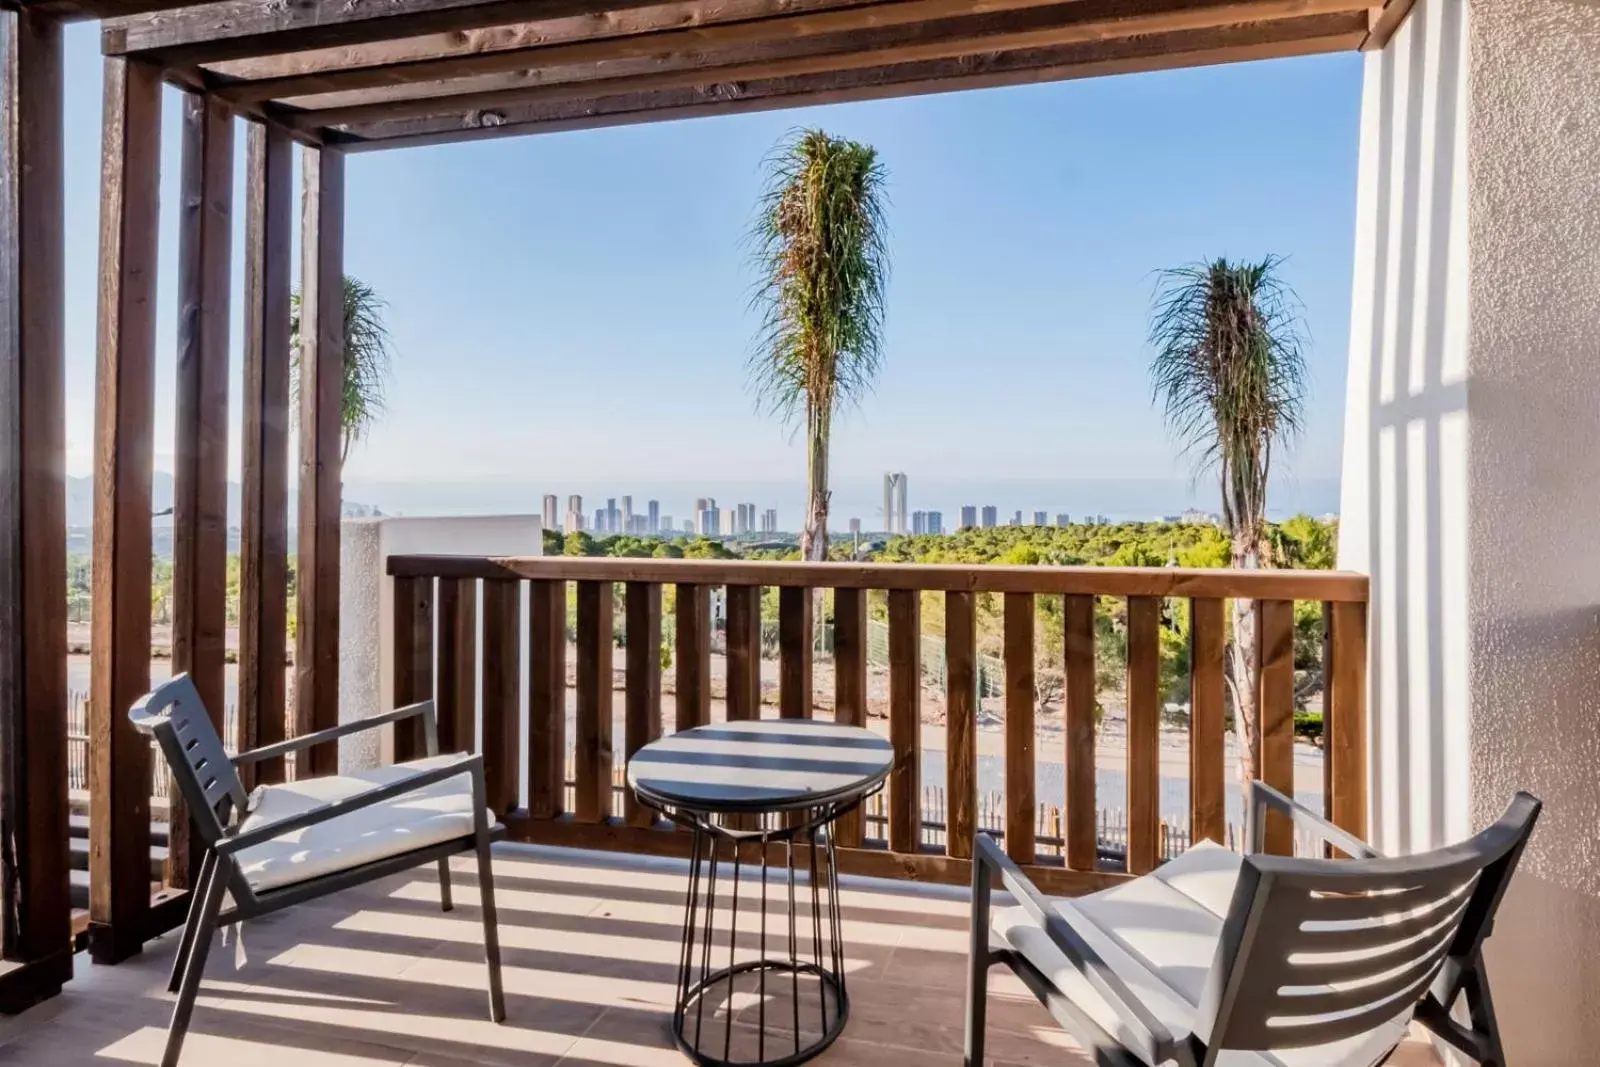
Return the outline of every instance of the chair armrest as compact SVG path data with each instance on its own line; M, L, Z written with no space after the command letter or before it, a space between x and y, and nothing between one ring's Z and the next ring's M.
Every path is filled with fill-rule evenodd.
M410 774L403 778L287 818L275 821L225 838L217 843L215 850L219 856L228 856L250 847L294 831L327 821L462 774L471 774L475 819L481 819L484 805L483 768L481 756L463 754L448 764Z
M1087 980L1139 1039L1139 1048L1130 1049L1148 1063L1163 1063L1174 1057L1175 1043L1173 1035L1132 993L1121 979L1068 921L1037 889L1020 869L986 833L975 836L974 862L999 875L1004 887L1076 970Z
M423 715L429 755L436 754L436 741L435 710L432 700L418 703L241 753L231 759L235 766L255 763L287 755L315 745L333 741L345 736Z
M1247 842L1246 851L1252 854L1259 852L1264 838L1265 820L1268 809L1276 810L1292 819L1296 826L1326 843L1334 846L1353 858L1378 858L1382 853L1278 790L1258 780L1251 783L1249 828L1250 838Z

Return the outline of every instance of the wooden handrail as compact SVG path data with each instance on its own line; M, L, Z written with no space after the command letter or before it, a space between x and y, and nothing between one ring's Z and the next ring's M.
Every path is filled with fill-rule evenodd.
M682 855L688 843L613 779L618 763L661 734L713 721L713 589L725 588L719 719L812 716L817 590L831 590L835 719L866 726L868 694L868 591L887 620L887 732L896 757L870 841L861 810L841 820L837 836L845 871L960 882L971 876L973 832L1004 818L1006 852L1052 893L1080 893L1153 869L1167 853L1161 807L1161 630L1165 599L1187 600L1191 629L1190 838L1224 839L1227 600L1252 600L1260 650L1258 777L1281 790L1293 789L1295 603L1320 602L1325 620L1326 813L1355 834L1365 831L1366 576L1319 571L769 562L670 559L410 555L387 560L396 585L395 693L437 700L442 748L484 753L497 809L513 837L526 841ZM985 820L978 806L979 681L975 594L1002 594L1005 685L1004 803ZM1127 732L1123 790L1106 797L1097 781L1097 596L1125 601ZM937 603L944 603L947 808L932 835L922 783L923 607ZM1051 754L1035 729L1039 614L1051 600L1059 616L1062 736ZM1096 821L1101 802L1127 805L1123 873L1107 870ZM1038 806L1064 802L1054 856L1039 854ZM779 589L776 663L763 651L762 604L765 587ZM1043 798L1036 777L1039 758L1063 765L1066 780ZM622 721L613 725L616 647L624 670ZM1268 823L1268 851L1291 851L1289 827ZM516 640L520 583L527 582L528 640ZM517 716L524 650L529 691L526 735ZM663 646L666 586L672 587L672 647ZM575 716L568 721L568 640L574 662ZM673 671L673 705L664 707L662 676L667 663ZM776 684L776 707L766 708L763 681ZM415 752L414 740L395 737L396 755ZM480 647L473 647L479 603L484 614Z
M816 588L1132 596L1272 599L1364 604L1368 599L1369 578L1362 574L1332 571L1027 566L997 566L980 564L838 563L591 557L502 557L435 555L399 555L388 558L388 573L396 577L430 577L452 579L533 579Z

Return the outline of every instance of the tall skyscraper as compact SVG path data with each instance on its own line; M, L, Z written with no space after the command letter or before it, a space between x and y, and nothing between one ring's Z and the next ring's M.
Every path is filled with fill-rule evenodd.
M1047 525L1048 518L1046 512L1042 510L1037 510L1033 512L1033 525L1038 526L1043 526Z
M982 519L981 524L983 528L995 528L998 524L998 516L997 507L993 505L985 505L982 509Z
M581 531L584 527L583 514L583 503L581 495L574 494L568 497L567 512L567 520L563 532L570 533Z
M608 498L605 510L605 524L602 532L609 534L619 533L619 511L617 507L615 498Z
M935 510L927 512L927 533L930 535L939 535L943 533L942 512Z
M1070 525L1071 519L1069 513L1057 513L1055 520L1055 525L1059 527L1065 527Z
M632 495L622 496L619 523L620 532L634 533L636 529L633 522Z
M861 531L861 520L858 518L850 518L848 524L848 531L853 535L859 535Z
M674 526L672 517L669 515L661 514L655 532L662 536L667 537L671 536L676 530Z
M1014 527L1020 527L1022 524L1022 511L1019 509L1013 512L1013 515L1008 525Z
M907 532L907 477L903 472L897 473L891 472L884 475L884 530L891 534Z
M660 509L660 504L658 500L650 500L647 504L647 531L652 534L660 532L663 524ZM670 520L666 524L670 530Z
M777 513L775 509L768 509L763 513L761 529L763 533L771 534L778 532Z
M543 528L547 530L558 530L558 497L554 494L544 494L542 504L542 520Z
M963 505L960 509L960 529L966 529L976 527L978 523L978 510L976 506L970 505Z
M716 507L709 507L698 511L698 527L697 532L704 536L716 536L718 532L718 513Z
M914 535L923 535L927 533L927 518L928 514L926 511L918 510L911 513L911 527L910 532Z

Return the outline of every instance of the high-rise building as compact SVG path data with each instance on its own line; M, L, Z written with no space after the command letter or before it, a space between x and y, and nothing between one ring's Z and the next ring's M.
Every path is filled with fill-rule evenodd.
M1055 525L1058 527L1065 527L1070 525L1071 519L1069 513L1058 513L1055 517Z
M1042 510L1037 510L1033 512L1033 526L1043 526L1047 525L1048 517L1046 512Z
M769 534L778 532L777 515L776 510L768 508L762 515L761 532Z
M1018 508L1014 513L1008 524L1010 527L1020 527L1022 524L1022 511Z
M630 495L621 498L621 503L619 527L621 531L630 533L636 531L633 522L632 499Z
M715 536L718 532L718 517L717 508L709 507L698 511L698 527L697 532L704 536Z
M542 520L543 528L547 530L556 530L558 526L558 497L554 494L544 494L542 504Z
M662 536L669 536L675 532L672 516L663 514L659 516L659 520L654 531Z
M935 510L927 511L927 533L930 535L939 535L943 533L942 512Z
M737 505L734 509L726 508L719 509L717 529L723 536L734 536L737 532L736 528L738 515Z
M647 532L656 533L660 531L663 525L660 510L660 504L658 500L650 500L647 504ZM665 524L670 530L670 520Z
M978 510L976 506L970 505L963 505L960 509L960 524L959 528L964 529L976 527L978 523Z
M564 532L569 533L577 532L584 529L583 512L583 503L581 495L574 494L568 497L567 512L567 519L564 528Z
M602 532L609 534L619 533L619 519L620 513L617 507L615 498L608 498L605 513L605 525Z
M853 535L859 535L861 532L861 519L853 517L849 519L848 526L848 531Z
M923 535L927 533L927 511L918 510L911 513L911 528L910 532L914 535Z
M884 475L884 529L888 534L907 533L907 477L903 472L897 473L891 472Z
M686 519L682 523L682 532L686 534L693 534L695 527L694 520Z
M985 505L982 509L982 517L981 526L984 528L995 528L998 524L998 516L997 507L993 505Z

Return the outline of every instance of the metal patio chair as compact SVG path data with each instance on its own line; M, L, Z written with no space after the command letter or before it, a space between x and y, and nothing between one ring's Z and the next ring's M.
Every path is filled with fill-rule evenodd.
M1147 875L1074 900L1045 898L987 836L978 835L974 866L972 952L967 999L966 1061L982 1064L988 967L1003 962L1015 972L1098 1064L1204 1067L1374 1067L1395 1051L1413 1017L1478 1063L1505 1066L1482 959L1482 944L1541 807L1537 798L1519 792L1500 821L1463 843L1419 855L1388 858L1259 781L1252 792L1250 854L1242 856L1208 842L1189 850ZM1293 858L1255 854L1269 807L1288 815L1299 828L1352 859ZM1018 904L990 912L990 894L996 875ZM1451 1012L1464 996L1469 1020L1458 1023Z
M167 988L178 994L168 1033L162 1067L177 1065L215 930L427 863L437 861L443 910L452 908L448 857L461 852L477 852L491 1020L501 1022L505 1015L489 844L505 835L486 807L481 756L460 754L438 755L434 706L425 702L228 757L191 679L180 674L147 695L128 712L138 730L156 739L177 782L204 853ZM261 786L247 797L236 767L282 756L341 737L417 717L422 718L427 757L363 772Z

